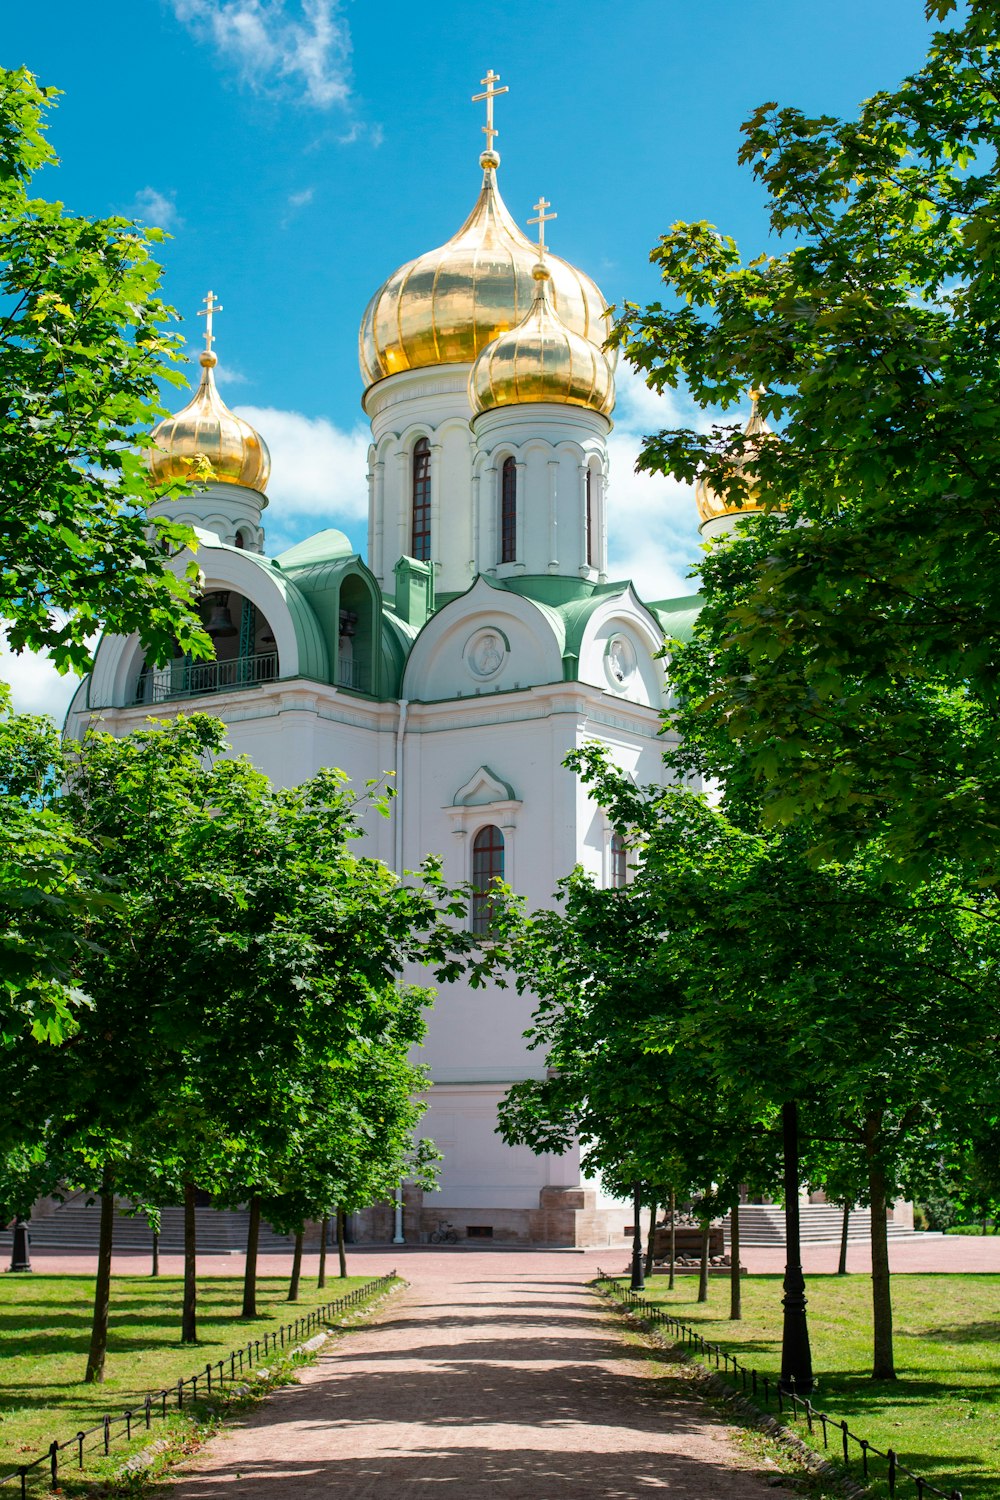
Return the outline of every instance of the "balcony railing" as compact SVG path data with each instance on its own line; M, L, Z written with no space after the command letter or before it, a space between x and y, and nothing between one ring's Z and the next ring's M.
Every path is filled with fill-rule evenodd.
M342 659L338 662L337 671L337 678L338 686L356 689L361 689L361 679L360 662Z
M273 651L224 661L206 662L175 661L162 668L144 667L138 679L135 702L141 704L153 704L257 685L275 680L278 675L278 654Z

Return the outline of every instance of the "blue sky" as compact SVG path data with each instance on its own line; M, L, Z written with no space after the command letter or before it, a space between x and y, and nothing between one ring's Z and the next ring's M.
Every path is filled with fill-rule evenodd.
M327 0L47 0L43 5L6 7L0 61L25 66L64 92L49 131L63 164L40 178L38 190L86 213L123 212L166 227L165 296L182 312L197 344L195 311L211 286L225 307L217 322L221 390L230 404L256 420L273 452L268 546L281 547L324 525L339 525L364 549L366 434L356 353L358 323L370 293L397 265L453 234L479 190L482 107L469 102L489 66L511 90L496 103L501 192L521 223L542 192L560 216L547 232L552 248L593 275L610 301L652 299L658 288L647 254L659 234L678 218L709 219L752 252L767 245L762 193L736 159L741 121L768 98L838 115L919 65L929 33L920 0L771 0L766 6L742 0L498 0L478 6L447 0L340 4ZM684 575L698 547L690 497L667 480L637 479L630 473L641 432L669 424L674 415L623 373L612 450L611 527L615 572L633 574L651 597L689 590ZM21 706L59 710L69 691L41 663L3 662Z

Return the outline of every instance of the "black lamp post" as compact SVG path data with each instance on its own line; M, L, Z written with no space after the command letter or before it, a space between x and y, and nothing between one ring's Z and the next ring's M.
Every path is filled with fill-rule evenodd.
M631 1290L636 1291L641 1291L645 1288L641 1226L642 1184L636 1180L633 1191L634 1211L633 1242L631 1268Z
M15 1220L13 1232L13 1240L12 1257L9 1269L12 1272L31 1272L32 1268L30 1260L28 1222L19 1216Z
M805 1285L801 1262L799 1203L798 1129L797 1106L793 1101L782 1106L786 1237L786 1263L783 1287L784 1319L780 1383L783 1391L807 1397L813 1389L813 1376L806 1309Z

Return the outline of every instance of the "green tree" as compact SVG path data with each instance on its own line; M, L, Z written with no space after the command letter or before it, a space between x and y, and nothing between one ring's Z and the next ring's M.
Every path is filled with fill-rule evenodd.
M156 660L172 657L175 642L202 655L212 650L191 603L196 566L172 566L169 554L191 540L190 529L165 521L148 522L144 511L152 495L141 446L160 408L156 381L182 382L170 363L180 358L181 340L165 329L174 314L157 296L161 273L150 250L164 235L121 218L73 217L62 204L34 196L34 177L57 160L44 132L44 116L56 98L25 69L0 69L0 463L3 497L0 507L0 612L12 649L48 650L59 669L87 670L91 638L99 629L137 633Z
M199 714L126 737L94 733L70 756L61 808L93 852L96 868L119 899L89 916L74 968L90 999L74 1035L57 1048L13 1048L0 1059L20 1144L43 1144L45 1157L64 1182L102 1196L103 1231L88 1379L102 1379L107 1326L112 1214L115 1195L153 1205L184 1199L187 1212L184 1339L197 1337L193 1195L198 1187L232 1200L252 1187L304 1197L318 1134L336 1151L337 1112L324 1121L309 1111L344 1079L340 1110L368 1120L368 1156L393 1175L400 1131L412 1120L398 1098L385 1100L384 1120L397 1111L379 1159L377 1099L363 1108L363 1059L384 1048L384 1083L393 1062L405 1081L405 1050L421 1036L420 1008L430 997L398 983L406 963L425 961L446 977L455 973L472 938L451 925L466 909L466 896L447 890L435 865L403 884L378 861L353 853L359 807L375 794L355 795L340 772L322 771L298 788L277 791L247 760L227 758L223 725Z
M924 880L942 854L961 861L987 889L999 882L996 806L1000 797L996 559L998 530L995 476L1000 449L1000 298L995 271L1000 219L1000 11L994 0L970 0L959 25L935 35L925 64L896 88L877 93L848 121L764 103L746 123L740 158L763 186L777 250L742 256L734 241L706 223L676 223L652 252L674 301L625 309L616 330L626 356L657 390L685 380L699 405L732 405L749 386L765 388L760 408L781 430L753 454L760 503L784 507L786 520L765 517L732 547L716 549L701 569L706 602L698 629L713 664L699 681L679 662L680 690L743 761L770 827L795 823L821 856L846 857L876 829L887 866ZM735 498L752 481L735 466L747 447L735 427L711 433L663 432L647 440L640 463L690 480L700 471ZM939 0L927 12L943 18L955 5Z

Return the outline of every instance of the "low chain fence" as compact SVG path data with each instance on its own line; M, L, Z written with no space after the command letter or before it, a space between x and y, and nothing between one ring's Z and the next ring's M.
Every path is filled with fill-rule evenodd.
M958 1490L942 1490L904 1465L892 1448L882 1451L850 1430L846 1421L839 1420L816 1408L807 1397L795 1394L793 1378L790 1390L784 1390L780 1381L747 1365L719 1345L707 1340L695 1329L598 1269L596 1281L601 1291L622 1306L640 1311L645 1321L656 1328L666 1327L686 1349L693 1350L718 1372L735 1383L736 1389L749 1400L763 1403L764 1410L769 1412L773 1401L779 1414L805 1419L810 1435L820 1426L824 1449L830 1451L831 1441L840 1448L844 1467L850 1473L856 1471L859 1458L863 1479L875 1478L870 1467L873 1459L885 1460L889 1495L895 1498L903 1481L912 1481L917 1500L936 1496L943 1500L963 1500ZM852 1472L851 1443L859 1450L852 1456L855 1468Z
M304 1341L319 1331L320 1325L387 1289L396 1278L396 1270L370 1281L280 1327L231 1350L226 1356L210 1363L174 1385L147 1393L142 1403L117 1414L104 1414L99 1423L62 1442L54 1440L40 1457L0 1476L0 1487L19 1480L21 1500L26 1500L31 1471L48 1466L51 1490L58 1489L60 1468L74 1462L78 1471L84 1468L84 1451L96 1449L102 1457L109 1455L112 1442L131 1439L138 1431L152 1428L153 1419L165 1419L169 1413L184 1409L185 1401L224 1392L225 1386L239 1383L243 1374L260 1366L261 1360L286 1350L294 1354Z

